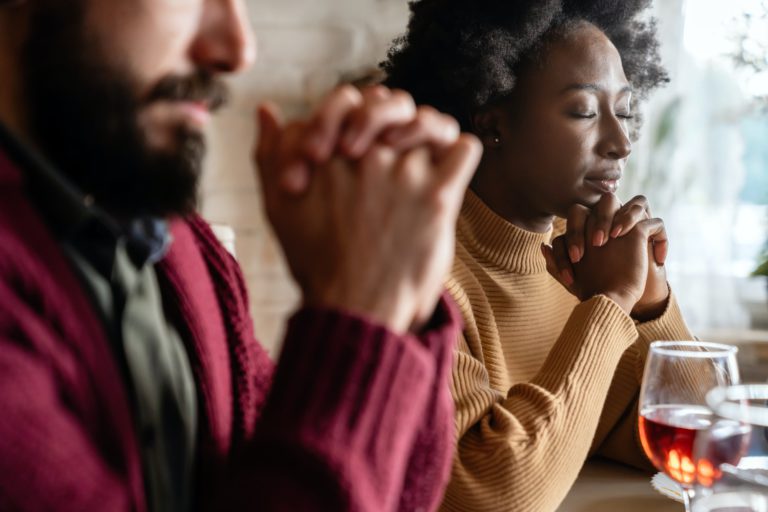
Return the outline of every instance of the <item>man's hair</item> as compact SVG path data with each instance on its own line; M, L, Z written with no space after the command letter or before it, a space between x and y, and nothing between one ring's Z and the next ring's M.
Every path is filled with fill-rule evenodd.
M581 22L589 22L604 32L620 52L625 72L634 89L633 102L643 98L654 88L669 80L661 64L656 36L655 20L641 16L652 0L420 0L410 2L411 16L406 34L396 39L387 60L380 64L387 73L386 85L403 89L411 93L418 104L428 104L457 118L465 130L470 129L470 116L481 108L509 96L515 86L518 72L523 64L538 60L544 43Z

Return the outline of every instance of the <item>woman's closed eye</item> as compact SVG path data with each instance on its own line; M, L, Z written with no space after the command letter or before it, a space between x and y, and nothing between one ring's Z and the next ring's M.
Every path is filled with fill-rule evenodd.
M570 116L577 119L593 119L598 115L594 112L571 112ZM618 118L625 120L630 120L634 118L634 115L630 113L624 113L618 112L613 114Z

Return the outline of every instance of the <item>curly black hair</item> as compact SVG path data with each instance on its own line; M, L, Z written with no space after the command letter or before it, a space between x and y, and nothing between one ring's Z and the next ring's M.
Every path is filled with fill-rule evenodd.
M652 0L418 0L409 3L411 15L406 34L396 39L388 54L388 59L380 64L386 73L385 84L411 93L418 104L430 105L457 118L464 130L470 129L470 117L472 113L509 95L515 86L517 73L523 64L537 58L543 45L548 39L576 23L589 22L603 31L619 51L627 78L634 87L634 102L645 97L654 88L669 81L660 59L655 20L642 16Z

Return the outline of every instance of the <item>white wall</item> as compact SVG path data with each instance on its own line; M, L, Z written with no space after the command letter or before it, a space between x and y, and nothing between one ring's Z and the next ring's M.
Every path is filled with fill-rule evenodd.
M236 249L249 285L252 313L259 338L275 354L278 348L285 319L296 304L298 294L292 285L278 249L262 215L250 154L255 135L252 113L256 104L265 99L275 100L290 113L302 112L342 77L372 68L383 59L391 40L405 29L408 11L406 0L248 0L252 22L259 42L259 56L256 66L248 73L233 80L233 100L211 128L211 146L203 189L203 213L210 221L234 226L236 233ZM748 321L733 286L698 277L685 280L688 263L702 259L687 250L691 224L677 218L669 208L670 195L675 205L683 191L691 189L683 168L661 174L663 179L655 188L643 182L643 173L651 164L651 138L647 134L635 147L633 168L641 174L628 173L622 193L644 192L651 197L655 213L663 215L674 238L670 264L671 279L689 320L698 328L746 326ZM690 59L684 52L681 44L685 23L683 0L656 0L665 61L672 72L674 82L646 107L646 129L652 127L660 106L676 95L688 96L690 85L680 71ZM755 286L748 294L758 291L763 302L764 286ZM705 252L721 244L712 244Z
M256 66L249 72L232 80L232 100L213 125L210 134L210 148L203 185L202 204L203 215L211 222L231 225L235 230L237 256L244 270L250 293L251 307L258 338L276 355L281 340L283 324L297 302L298 294L291 282L278 247L264 219L250 155L255 135L253 111L257 104L266 99L277 101L288 113L302 112L343 77L360 73L382 61L392 38L404 31L407 21L407 1L400 0L248 0L251 18L258 41L258 58Z

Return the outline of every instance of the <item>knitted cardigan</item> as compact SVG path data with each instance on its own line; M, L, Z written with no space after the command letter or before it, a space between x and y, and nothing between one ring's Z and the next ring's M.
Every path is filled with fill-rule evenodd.
M453 411L449 388L451 350L458 336L458 314L444 297L429 327L421 336L398 335L361 317L339 311L303 308L290 319L280 361L276 366L254 338L243 277L237 264L219 244L203 219L193 216L172 222L173 247L157 268L166 315L179 331L190 357L200 403L194 503L197 510L432 510L438 505L448 477L453 439ZM25 194L22 172L0 151L0 510L115 511L146 510L139 452L126 387L97 313L60 247Z

